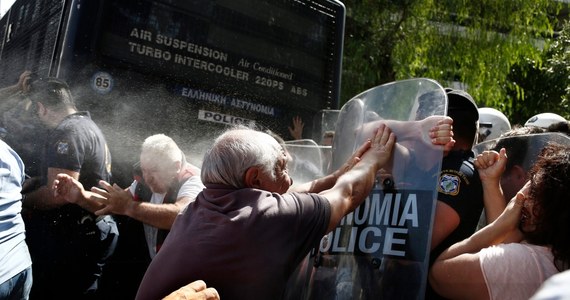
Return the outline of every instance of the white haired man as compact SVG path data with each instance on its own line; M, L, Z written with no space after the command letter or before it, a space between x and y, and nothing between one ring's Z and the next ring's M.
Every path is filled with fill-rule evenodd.
M336 227L341 218L353 210L367 197L373 186L377 172L391 160L396 136L382 123L374 133L337 172L309 183L296 186L294 193L290 189L292 182L287 170L287 154L280 144L268 134L248 129L232 129L219 136L204 157L201 176L206 187L177 219L166 242L147 270L137 294L137 299L160 299L186 283L200 279L206 281L217 290L222 299L278 299L282 296L289 276L314 245L327 233ZM447 135L450 130L449 125L445 125Z
M98 182L103 189L95 187L90 190L95 194L88 194L104 206L96 212L97 215L113 214L124 215L144 223L144 229L150 257L153 259L167 235L176 217L184 207L198 195L204 187L200 179L200 169L186 161L185 155L173 139L163 134L157 134L146 138L141 147L140 162L140 168L142 172L142 178L135 179L129 188L124 189L115 184L112 185L105 181ZM56 191L64 194L65 182L72 182L70 177L59 174Z

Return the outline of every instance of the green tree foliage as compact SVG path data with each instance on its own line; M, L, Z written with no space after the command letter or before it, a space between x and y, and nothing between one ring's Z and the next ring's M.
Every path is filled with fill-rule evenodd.
M412 0L397 1L381 0L343 0L347 10L347 16L345 34L341 96L341 102L345 102L358 93L375 86L396 80L396 71L392 59L395 47L406 39L409 29L404 29L408 24L426 19L426 15L422 10L416 11L420 1Z
M463 0L348 0L343 2L347 9L341 102L346 101L358 93L374 86L396 80L421 77L428 77L436 80L446 87L458 83L475 98L479 106L490 106L505 111L512 111L514 98L507 97L507 89L513 89L514 83L509 81L509 74L514 66L524 61L539 67L543 64L542 48L546 45L553 34L561 4L551 0L506 0L502 1L488 0L471 1ZM523 92L516 97L524 97Z
M507 96L512 104L511 110L507 112L513 122L523 124L531 116L541 112L551 112L556 113L570 120L570 22L565 22L561 31L549 48L544 50L542 61L544 61L544 65L538 65L532 61L526 60L514 66L507 80L513 84L507 90Z
M556 85L547 88L563 93L561 98L557 98L552 99L552 104L559 104L553 106L553 112L557 113L570 120L570 22L566 21L561 32L561 35L557 38L550 51L551 54L547 61L545 72L554 79L547 81Z

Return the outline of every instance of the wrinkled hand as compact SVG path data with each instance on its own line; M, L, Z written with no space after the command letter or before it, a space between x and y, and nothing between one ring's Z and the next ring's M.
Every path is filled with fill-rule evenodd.
M201 280L197 280L185 286L184 286L165 297L163 300L219 300L220 296L215 288L207 288L206 283Z
M297 116L293 118L293 127L288 127L290 133L292 137L296 140L302 139L302 134L304 126L304 124L302 120L299 116Z
M443 151L450 151L455 144L455 140L453 138L453 121L450 117L444 116L430 116L420 121L420 123L423 140L426 144L436 146L443 146Z
M474 161L474 165L477 169L482 182L489 181L499 181L501 176L504 172L506 168L507 158L506 151L504 147L498 152L491 150L485 151L478 155L477 156Z
M379 169L386 165L390 161L392 154L396 138L394 134L391 131L385 124L381 124L377 130L374 136L370 141L370 148L362 156L361 162L362 161L366 160L376 164Z
M126 189L121 189L118 185L114 184L112 185L105 181L101 180L99 184L103 189L95 187L90 188L92 193L96 194L91 199L98 201L105 206L94 213L97 215L116 214L125 215L129 207L133 200L130 192Z
M54 191L54 197L63 199L71 203L77 203L85 190L83 186L79 181L72 177L63 173L59 173L54 181L52 188Z

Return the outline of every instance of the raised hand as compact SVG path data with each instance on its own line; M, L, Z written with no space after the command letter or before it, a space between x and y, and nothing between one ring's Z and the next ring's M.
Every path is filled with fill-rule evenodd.
M377 164L378 170L388 164L391 158L396 138L394 134L391 131L385 124L381 124L377 130L375 134L370 141L370 147L362 156L361 161L367 160L369 162Z
M27 70L28 71L25 71L20 75L18 83L17 82L18 89L22 91L23 92L28 92L30 88L30 84L32 72Z
M420 121L420 124L423 140L426 144L430 145L439 146L443 146L443 151L449 151L454 147L455 141L453 138L453 121L450 117L444 116L430 116Z
M76 203L80 200L83 195L84 189L83 185L77 180L67 174L59 173L53 183L52 187L54 192L54 197L63 199L71 203Z
M299 116L297 116L293 118L293 127L288 127L290 133L292 137L296 140L302 139L302 134L304 126L304 124L302 120Z
M93 197L102 204L105 206L103 208L95 212L96 215L117 214L126 215L130 205L133 201L132 196L128 190L129 189L123 189L115 184L112 185L105 181L101 180L99 184L102 188L93 187L91 190L95 195Z
M498 152L491 150L485 151L478 155L477 156L474 161L474 164L478 171L482 182L499 182L501 176L504 172L506 168L507 158L506 151L504 147Z

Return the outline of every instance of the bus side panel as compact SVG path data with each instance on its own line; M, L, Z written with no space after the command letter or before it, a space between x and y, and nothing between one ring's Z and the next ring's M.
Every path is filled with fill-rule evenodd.
M340 50L338 37L342 35L343 25L344 7L329 1L261 1L256 6L247 1L152 1L142 0L134 1L118 0L103 2L101 7L79 8L79 20L91 19L89 22L77 22L77 33L89 38L75 38L68 55L62 58L61 74L72 86L80 107L88 108L97 122L101 124L114 150L114 163L128 161L128 165L137 160L138 147L146 136L156 133L166 133L178 141L191 159L199 165L204 148L219 131L236 124L255 125L278 133L286 139L291 139L288 129L294 116L301 116L306 127L305 137L309 137L314 114L321 109L336 108L338 101L338 91L340 68ZM94 19L92 11L101 16ZM88 45L85 40L96 42Z
M64 15L64 1L20 0L15 2L9 11L2 19L2 29L3 37L0 55L0 62L2 66L0 70L0 82L3 86L14 84L21 73L26 70L34 71L39 76L49 76L57 45L59 29Z

